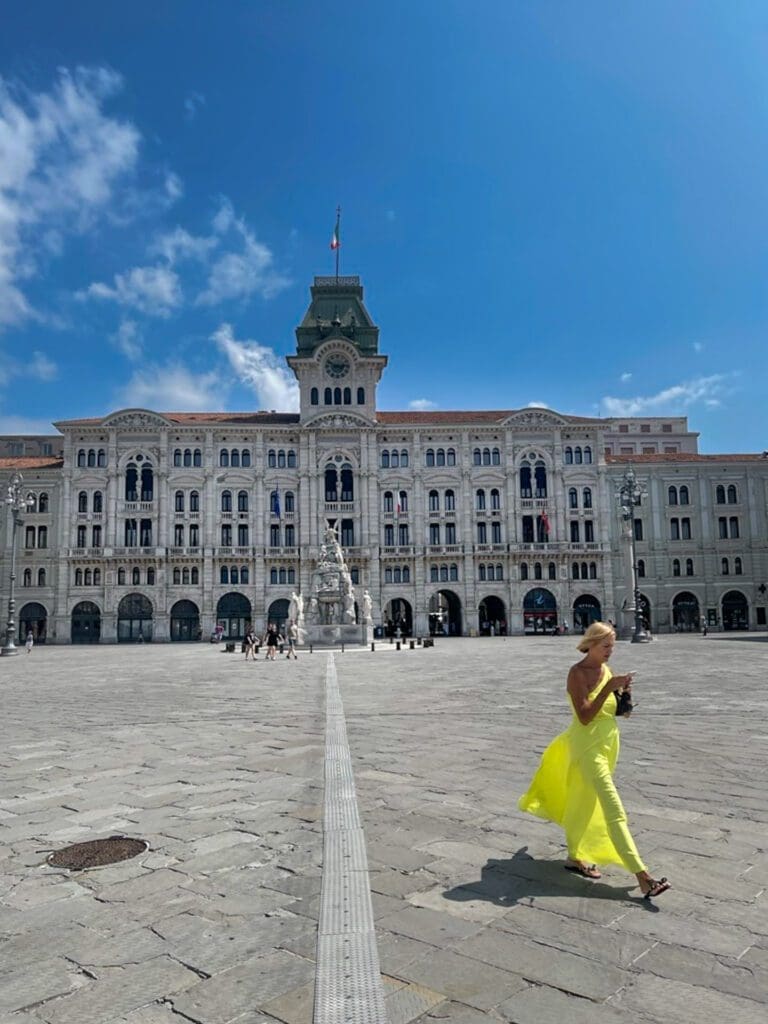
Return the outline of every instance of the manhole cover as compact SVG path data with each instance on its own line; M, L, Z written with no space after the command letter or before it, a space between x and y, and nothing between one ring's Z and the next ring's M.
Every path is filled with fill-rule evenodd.
M51 866L79 870L112 864L132 858L146 851L150 845L145 841L121 836L113 836L107 838L73 844L49 855L47 861Z

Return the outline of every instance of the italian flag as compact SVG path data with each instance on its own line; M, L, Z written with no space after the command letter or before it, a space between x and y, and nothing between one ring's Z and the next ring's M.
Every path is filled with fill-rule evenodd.
M337 215L336 223L334 228L330 245L330 250L336 250L341 247L340 234L340 217Z

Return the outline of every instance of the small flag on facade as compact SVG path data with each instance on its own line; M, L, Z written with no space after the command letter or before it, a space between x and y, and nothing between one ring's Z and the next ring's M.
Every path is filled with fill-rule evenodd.
M280 504L279 485L274 492L273 497L273 513L279 520L281 517L281 509Z
M330 245L331 250L337 250L341 247L340 234L340 209L338 209L336 221L331 240Z
M550 524L546 510L542 510L540 517L543 529L548 536L550 529Z

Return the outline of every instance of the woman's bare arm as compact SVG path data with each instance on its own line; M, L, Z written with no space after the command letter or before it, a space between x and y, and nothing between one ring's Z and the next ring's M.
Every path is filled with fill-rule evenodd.
M589 694L594 687L587 672L578 665L574 665L569 672L567 684L567 691L571 697L576 715L582 725L590 724L602 707L609 695L616 691L631 687L632 675L611 676L590 701Z

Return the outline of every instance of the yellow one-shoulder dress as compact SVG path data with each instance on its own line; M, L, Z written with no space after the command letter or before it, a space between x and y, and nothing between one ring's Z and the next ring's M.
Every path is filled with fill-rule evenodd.
M612 777L619 753L619 730L615 719L617 703L613 696L609 696L593 720L584 726L573 711L573 719L568 729L553 740L543 753L539 767L527 791L517 803L520 809L560 825L565 831L569 857L573 860L603 865L618 864L634 874L646 870L627 826L626 814ZM609 667L604 665L599 682L589 695L591 701L613 676Z

